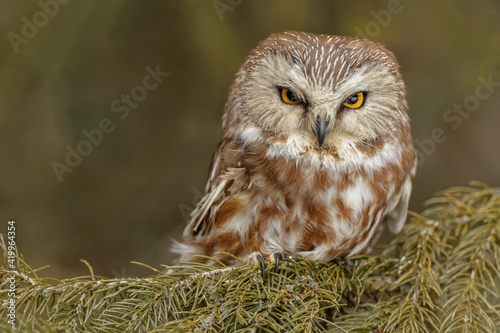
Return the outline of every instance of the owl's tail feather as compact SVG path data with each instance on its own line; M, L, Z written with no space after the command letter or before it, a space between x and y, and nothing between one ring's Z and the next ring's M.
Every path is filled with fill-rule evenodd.
M200 248L195 244L191 242L186 243L182 243L172 238L172 245L170 251L179 255L179 259L177 259L175 263L183 262L187 262L200 261L200 260L192 256L203 253Z

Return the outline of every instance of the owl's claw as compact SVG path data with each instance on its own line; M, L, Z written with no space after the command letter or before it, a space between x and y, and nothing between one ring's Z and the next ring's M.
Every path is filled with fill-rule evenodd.
M333 262L336 264L342 269L343 267L339 260L335 258L330 261Z
M254 252L249 256L248 261L251 264L256 265L256 264L260 265L261 271L261 275L264 280L265 276L265 260L262 255L258 252ZM269 260L270 262L275 264L274 267L274 272L277 272L279 265L280 261L285 260L285 258L283 254L279 252L276 252L269 256Z
M274 260L273 259L273 258L270 259L272 263L274 261L275 263L274 273L275 272L277 272L279 264L280 261L285 259L284 254L280 252L277 252L273 253Z
M351 261L350 261L348 257L341 257L341 259L343 259L345 263L350 270L352 270L353 266ZM342 269L344 268L339 260L335 258L331 261L335 263Z
M253 252L255 253L250 254L247 262L252 265L254 265L259 264L261 269L261 275L264 280L265 274L265 263L264 259L260 253L258 252Z
M350 261L348 257L344 257L341 259L343 259L349 268L350 269L352 270L353 266L351 261Z
M265 263L263 258L262 255L258 254L257 253L256 257L259 263L260 263L261 269L261 274L263 280L265 277Z

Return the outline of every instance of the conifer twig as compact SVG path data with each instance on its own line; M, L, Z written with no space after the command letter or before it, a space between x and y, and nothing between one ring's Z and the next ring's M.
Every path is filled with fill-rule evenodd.
M21 254L17 254L14 268L9 267L5 241L0 237L0 316L6 318L11 299L8 294L11 279L15 279L15 302L18 330L30 332L44 332L50 329L61 332L99 331L104 332L310 332L472 332L483 333L500 331L500 193L476 182L473 187L457 187L446 190L427 202L427 208L420 214L414 214L403 230L381 255L353 257L351 269L342 268L334 263L289 258L281 263L276 273L269 262L264 281L257 267L244 264L228 267L214 260L214 266L196 263L185 263L167 267L167 275L145 264L135 263L151 269L154 275L143 278L124 278L112 279L95 276L89 263L82 261L89 267L90 275L61 280L42 277L25 262ZM11 326L0 320L0 332L11 332Z

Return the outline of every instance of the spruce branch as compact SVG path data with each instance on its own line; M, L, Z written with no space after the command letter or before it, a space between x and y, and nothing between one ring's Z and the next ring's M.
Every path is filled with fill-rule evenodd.
M399 277L391 289L394 290L398 289L405 293L394 296L398 301L403 296L398 307L390 314L385 332L421 332L430 329L437 332L439 323L439 318L435 311L439 310L435 302L443 294L436 272L441 269L439 261L444 250L441 246L443 242L441 230L442 226L438 221L427 220L415 214L413 221L404 231L402 237L406 236L407 241L392 248L400 258L400 266L397 273Z
M5 242L0 237L3 254L0 259L0 315L5 318L8 311L10 280L15 279L15 301L18 330L24 332L164 332L426 332L495 332L500 330L500 193L476 182L473 187L455 187L440 193L426 203L426 209L420 214L413 214L410 222L381 255L353 257L351 266L301 259L287 258L275 273L271 263L267 264L265 280L261 276L259 267L241 263L231 268L213 259L213 265L186 263L166 267L167 274L145 264L136 263L151 269L151 276L143 278L127 278L111 279L94 275L91 265L85 261L91 275L61 280L41 277L39 271L31 268L20 254L16 254L15 268L9 267ZM0 331L11 332L10 325L1 320Z

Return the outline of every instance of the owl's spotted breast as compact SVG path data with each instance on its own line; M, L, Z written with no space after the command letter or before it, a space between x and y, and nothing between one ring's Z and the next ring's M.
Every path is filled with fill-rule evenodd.
M185 231L185 242L177 247L182 260L193 260L192 255L201 254L231 263L231 258L219 252L228 252L244 259L253 252L260 252L265 258L276 252L294 256L300 255L317 260L327 260L366 252L377 235L382 222L387 222L391 231L398 232L404 223L415 170L415 154L406 109L405 90L395 57L381 45L369 41L339 36L317 35L299 32L286 32L271 35L252 52L238 73L230 93L223 118L223 136L213 158L206 194L197 206Z
M352 255L366 252L380 222L387 213L387 203L393 200L401 200L405 182L410 174L411 163L406 163L401 170L402 161L395 161L375 170L360 169L353 172L344 173L294 162L283 157L267 157L269 148L273 143L258 140L247 143L242 142L238 148L234 145L226 145L241 160L232 162L240 168L228 170L238 170L239 175L225 178L230 179L223 192L227 197L221 201L215 214L203 222L211 225L211 229L189 241L190 254L202 254L212 256L224 261L230 261L229 257L218 254L227 251L243 258L254 252L261 252L265 257L278 251L289 255L300 255L318 260L329 260L342 256ZM370 157L371 152L366 152L366 156ZM230 161L224 160L223 165Z

